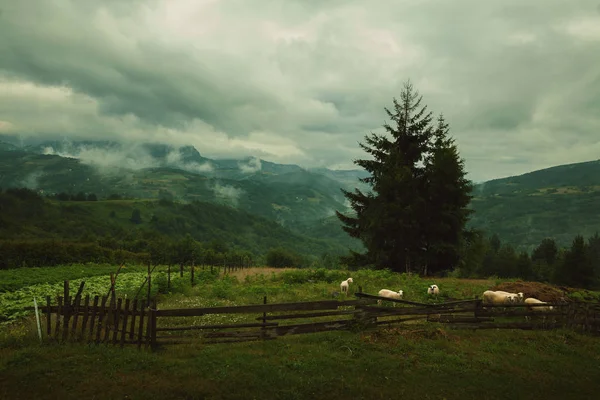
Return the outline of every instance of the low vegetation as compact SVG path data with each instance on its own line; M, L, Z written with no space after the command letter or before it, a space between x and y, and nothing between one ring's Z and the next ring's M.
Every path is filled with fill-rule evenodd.
M140 352L136 348L77 344L52 345L38 344L34 318L30 314L0 326L0 398L20 399L39 398L114 398L145 399L149 398L290 399L345 397L358 399L411 398L480 399L484 392L486 399L593 398L598 388L595 378L600 357L600 343L596 338L567 331L478 331L448 330L444 325L422 322L393 328L359 332L336 332L281 338L274 341L208 345L196 344L165 347L154 353ZM191 286L188 271L182 279L175 273L170 291L166 289L163 267L157 267L155 283L160 308L259 304L266 295L270 303L332 298L339 289L339 282L352 275L351 294L361 286L366 293L376 293L380 288L403 289L407 300L432 301L426 294L427 285L435 283L441 287L441 300L475 298L488 288L510 288L515 284L538 290L554 290L572 298L600 293L569 290L536 283L498 279L471 280L452 278L424 279L414 275L396 274L388 271L256 268L239 270L227 275L211 273L209 269L196 271L197 285ZM9 276L12 283L5 295L24 291L23 303L32 302L30 288L35 287L59 294L63 277L70 277L72 288L85 278L87 293L106 294L109 284L107 273L117 269L114 265L88 266L88 271L70 266L49 268L36 279L28 268L0 272L0 281ZM144 273L142 267L126 267L117 280L117 291L120 295L134 293ZM219 316L218 323L233 322L234 316ZM48 284L40 284L38 279L48 279ZM15 290L19 283L25 286Z

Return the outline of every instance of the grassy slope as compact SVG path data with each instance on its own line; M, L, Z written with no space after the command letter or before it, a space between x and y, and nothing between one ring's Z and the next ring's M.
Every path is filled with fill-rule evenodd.
M343 397L357 399L419 398L446 399L552 399L593 399L599 387L597 380L600 343L597 339L565 331L541 332L529 331L452 331L438 324L412 324L409 328L361 332L336 332L285 338L262 343L204 345L200 344L168 347L152 355L135 349L80 345L42 346L36 343L34 321L29 319L26 324L0 328L0 398L20 399L39 398L118 398L141 399L151 398L274 399L278 398L293 399ZM259 270L263 275L249 276L247 271L238 271L239 280L226 279L207 282L181 294L163 296L159 301L160 308L261 303L262 295L267 294L270 302L305 300L327 298L330 291L336 290L340 277L348 274L342 270L311 274L306 271L291 271L273 276L273 270ZM430 282L414 277L370 271L355 271L352 277L370 293L381 287L406 288L408 298L424 300L423 290ZM447 298L471 297L498 283L491 280L470 280L442 279L437 282ZM306 278L312 278L316 283L309 283Z
M415 333L394 330L377 333L328 333L302 337L291 337L263 343L213 345L204 347L180 346L153 354L140 353L135 349L75 345L67 346L16 346L0 350L0 397L10 399L90 398L165 399L197 398L226 399L318 399L341 398L364 399L414 398L437 399L566 399L591 399L596 397L599 386L597 381L600 344L596 339L567 332L457 331L448 332L431 328Z
M19 209L19 204L11 206L14 212L3 214L0 229L0 238L51 237L72 238L79 239L88 232L98 236L110 235L118 240L137 230L158 230L174 239L183 236L187 232L200 241L222 240L229 245L233 245L259 253L266 253L269 248L282 246L301 253L317 256L325 252L343 253L347 248L332 241L320 240L289 231L273 221L225 206L209 203L201 203L190 205L173 204L163 205L153 200L129 200L86 202L62 202L45 200L42 204L38 204L34 213L31 206L26 209ZM133 208L139 208L143 222L137 226L129 221ZM155 223L149 222L153 214L159 220ZM109 217L113 211L115 216Z
M472 206L475 211L470 225L499 235L502 240L530 251L534 248L546 237L554 237L561 246L569 246L576 234L590 236L600 229L600 215L597 211L597 205L600 200L600 161L588 162L555 167L518 176L490 181L476 186Z

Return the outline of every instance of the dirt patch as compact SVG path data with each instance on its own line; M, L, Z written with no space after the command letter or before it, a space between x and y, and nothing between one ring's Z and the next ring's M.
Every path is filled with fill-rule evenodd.
M427 339L435 340L440 338L449 339L455 339L455 337L449 334L441 328L429 329L384 328L379 330L361 334L361 341L369 343L383 343L392 345L397 344L400 338L412 340Z
M518 281L514 282L505 282L495 286L490 290L500 290L513 293L517 293L521 292L524 294L524 298L531 297L547 302L558 302L569 301L567 296L569 292L567 288L558 287L538 282L531 282Z
M262 274L270 277L272 273L278 274L285 271L296 270L293 268L283 268L261 267L250 267L252 268L247 268L239 270L228 272L227 271L227 275L232 276L237 276L238 280L242 281L248 276Z

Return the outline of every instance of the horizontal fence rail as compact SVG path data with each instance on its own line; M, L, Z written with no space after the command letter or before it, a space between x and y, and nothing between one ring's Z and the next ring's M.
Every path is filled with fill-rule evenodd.
M112 285L108 296L82 297L83 281L74 296L70 296L69 285L65 280L63 296L57 297L54 305L48 296L45 305L38 305L46 339L57 342L76 341L117 345L135 345L139 348L155 348L162 345L189 343L217 343L270 340L283 336L333 331L375 328L379 326L404 324L419 320L429 323L443 323L454 329L548 329L565 328L600 335L600 303L583 303L579 302L532 304L485 304L479 299L434 303L423 303L399 299L391 299L361 292L355 293L355 300L330 300L267 304L267 297L262 298L264 304L177 309L157 309L156 300L116 298ZM208 315L240 315L237 323L199 323ZM392 304L378 304L378 299ZM538 308L552 306L552 310Z

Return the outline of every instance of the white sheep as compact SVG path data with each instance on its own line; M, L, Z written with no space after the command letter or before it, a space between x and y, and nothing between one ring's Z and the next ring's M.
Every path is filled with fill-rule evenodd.
M551 311L553 310L553 306L540 306L536 307L527 307L528 310L539 312L546 312ZM548 304L535 298L526 298L524 301L525 304Z
M340 284L340 288L341 292L347 295L348 294L349 284L352 283L353 283L353 279L351 277L346 280L341 282Z
M499 294L506 295L508 298L508 302L511 303L515 303L522 302L523 297L523 293L522 292L516 293L512 293L504 291L494 291Z
M403 295L403 290L400 290L397 292L391 290L385 289L381 289L377 294L381 297L385 297L395 299L402 299ZM382 300L378 300L377 303L380 305L382 302ZM393 305L395 306L395 301Z
M506 304L512 302L510 294L506 292L486 290L483 294L483 303L499 305L500 304Z
M436 284L429 286L427 290L428 295L432 295L432 294L437 296L439 293L439 288Z
M527 306L527 310L531 312L531 311L536 312L548 312L553 310L553 306L543 306L533 307ZM535 298L525 298L524 303L528 305L533 304L546 304L546 302L541 301ZM526 320L529 321L531 317L527 316L526 315ZM544 319L545 321L545 317L544 315Z

